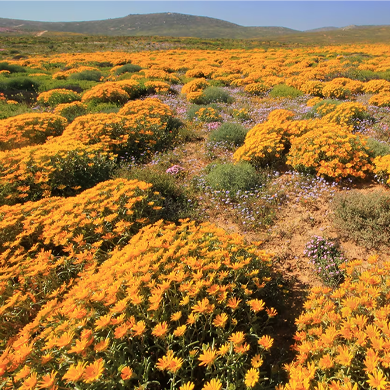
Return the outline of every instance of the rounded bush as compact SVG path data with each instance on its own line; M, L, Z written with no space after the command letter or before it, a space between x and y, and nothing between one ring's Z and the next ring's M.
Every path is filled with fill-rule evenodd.
M141 66L129 63L122 66L116 67L114 68L114 72L117 76L126 73L133 73L138 72L142 69Z
M349 129L335 124L325 122L321 123L319 122L318 126L314 129L292 140L289 154L287 157L287 163L297 170L314 174L324 177L338 180L344 177L357 177L364 178L368 172L372 171L371 160L364 136L353 135Z
M384 92L372 96L369 101L370 106L371 105L374 105L380 107L390 107L390 92Z
M222 164L218 164L212 167L211 171L207 174L205 179L209 186L215 190L228 192L233 199L238 191L248 191L253 189L262 184L261 179L255 168L250 164L246 162L241 162L236 164L230 163Z
M54 109L54 113L61 116L65 118L70 122L71 122L77 117L87 114L87 106L84 104L80 102L76 101L71 103L60 104Z
M129 94L122 88L115 83L107 82L102 84L97 85L84 93L82 97L82 102L87 103L113 103L121 105L128 101L130 98Z
M269 93L269 96L273 98L295 98L303 95L303 92L293 87L285 85L286 84L278 84L280 85L275 85Z
M85 145L74 140L57 142L60 137L56 137L51 141L39 146L33 146L16 149L0 153L0 204L13 204L51 196L55 193L74 195L85 189L89 188L104 180L108 179L114 168L114 155L107 153L101 145Z
M229 94L228 92L221 88L217 87L208 87L204 89L200 99L202 103L202 104L219 103L230 103L234 100L233 99Z
M31 372L21 379L22 384L34 377L39 382L51 374L55 386L66 387L119 389L148 386L151 382L157 388L166 389L173 380L176 388L220 388L234 382L236 390L244 390L248 383L252 386L264 379L264 374L259 371L267 352L272 348L273 339L267 332L270 322L277 313L274 307L268 307L266 294L271 265L270 256L253 245L247 245L241 236L228 234L211 224L196 225L186 221L178 226L161 222L144 228L120 251L116 251L96 271L85 275L76 282L63 299L51 300L37 315L35 321L25 327L8 346L7 355L3 357L3 380L10 381L25 374L25 361L29 359ZM23 341L29 348L18 361L13 359ZM44 364L49 358L51 364Z
M114 249L124 247L131 237L138 232L140 228L161 218L161 207L164 199L153 189L151 184L136 180L117 179L102 182L76 196L67 198L53 197L17 205L0 207L0 246L4 262L18 265L14 267L7 267L2 277L14 281L3 288L0 298L0 303L11 302L6 307L2 306L2 315L0 319L0 343L1 347L19 331L22 327L35 318L38 309L55 297L59 297L66 293L73 277L75 281L83 271L94 268L109 257L108 253ZM61 194L67 193L63 188Z
M215 130L209 134L209 141L219 143L219 142L226 143L231 145L238 146L243 145L247 131L242 125L235 123L231 123L225 122Z
M103 77L101 72L97 70L85 70L78 73L74 73L69 76L70 81L71 80L84 80L100 82L102 78Z
M77 93L71 90L65 89L54 89L49 91L40 93L37 98L37 103L41 105L46 106L54 107L59 104L68 103L81 100L81 96Z
M55 137L62 134L67 124L67 120L63 117L55 114L45 113L27 113L0 120L0 150L7 150L40 144L42 144L46 141L48 137Z
M356 260L345 265L346 280L335 290L328 287L312 287L308 300L304 304L304 311L296 320L297 331L294 337L296 341L294 348L297 354L293 362L287 366L290 381L281 389L288 390L295 387L297 383L302 384L302 388L333 389L382 389L389 381L389 369L387 341L389 332L388 321L389 269L389 262L380 263L377 257L371 256L368 260L368 264L363 266L362 261Z
M290 121L294 113L287 110L274 110L269 116L266 122L258 124L248 131L243 145L234 153L233 157L235 161L250 161L252 165L261 166L271 165L285 160L285 155L289 150L292 139L312 130L317 121L300 120L302 121Z
M252 84L248 84L244 89L244 91L251 95L255 95L260 96L264 95L268 92L270 88L264 84L262 83L250 83Z

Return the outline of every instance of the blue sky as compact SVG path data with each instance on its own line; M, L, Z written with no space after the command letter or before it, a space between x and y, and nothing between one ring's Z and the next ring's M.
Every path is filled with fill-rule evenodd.
M175 12L187 14L213 17L246 26L279 26L302 30L328 26L342 27L353 24L358 25L371 25L390 24L390 1L222 1L125 1L21 1L15 0L13 1L0 1L0 17L26 20L49 21L70 21L97 20L121 17L131 14L138 14L168 12Z

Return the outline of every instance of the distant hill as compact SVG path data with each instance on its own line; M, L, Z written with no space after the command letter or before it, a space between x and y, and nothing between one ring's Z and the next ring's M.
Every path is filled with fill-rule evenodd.
M275 37L298 32L297 30L281 27L246 27L218 19L207 17L188 15L177 13L153 13L155 14L137 15L129 15L122 18L118 18L94 21L66 22L42 22L0 18L0 34L2 29L9 29L14 31L35 33L44 31L55 32L68 32L85 34L89 35L126 36L161 36L184 37L213 38L248 39L252 38Z
M334 27L325 27L304 31L300 31L282 27L267 26L261 27L247 27L214 18L176 13L154 13L152 14L140 14L130 15L120 18L91 21L69 22L45 22L0 18L0 35L11 35L28 34L38 36L53 36L53 34L70 34L94 36L129 36L190 37L204 39L254 39L268 42L272 44L277 42L284 45L297 44L336 44L390 42L390 25L376 26L360 26L352 25L340 28Z

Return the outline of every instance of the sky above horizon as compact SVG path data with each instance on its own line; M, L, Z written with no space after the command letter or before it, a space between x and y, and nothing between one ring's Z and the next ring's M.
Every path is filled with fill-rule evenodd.
M87 1L21 1L16 0L12 1L0 1L0 17L5 18L40 21L84 21L123 17L130 14L141 14L167 12L172 12L217 18L245 26L275 26L286 27L299 30L304 30L330 26L341 27L352 25L379 25L390 24L390 1L269 1L227 1L223 0L217 1L126 1L97 1L93 0Z

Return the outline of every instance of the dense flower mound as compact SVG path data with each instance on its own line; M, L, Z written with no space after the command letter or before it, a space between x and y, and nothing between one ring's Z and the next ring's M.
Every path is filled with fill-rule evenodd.
M137 158L146 153L160 149L175 137L176 132L170 127L173 114L169 107L154 98L129 102L116 114L90 114L76 118L65 130L62 138L78 140L85 144L101 144L105 149L113 152L121 156L125 156Z
M43 92L37 96L37 103L44 106L48 106L53 107L59 104L68 103L75 101L81 101L81 96L77 93L71 90L67 89L55 89Z
M344 127L349 126L352 131L354 127L358 126L360 122L367 116L367 108L363 104L356 102L345 102L338 105L333 106L334 110L326 114L323 118L326 121L344 126Z
M344 265L346 273L345 281L335 290L327 287L313 288L304 306L305 310L296 321L298 329L295 336L297 356L287 368L290 378L288 384L282 387L286 390L297 389L374 389L386 389L390 383L390 363L389 340L390 331L388 319L390 312L388 303L390 280L390 262L380 263L375 256L368 259L369 265L363 267L361 261L353 261Z
M374 172L379 180L380 181L389 186L390 186L390 155L385 155L387 156L379 156L375 158L373 162L374 168Z
M101 181L107 180L114 168L115 155L106 152L101 145L85 145L77 141L59 142L52 141L43 145L21 148L0 153L0 204L13 204L31 200L37 200L43 197L62 195L74 195L87 188L92 187Z
M9 345L0 358L2 385L17 383L23 386L34 381L41 383L51 378L53 385L66 388L70 386L82 389L101 388L117 389L144 386L152 382L159 388L167 388L172 380L174 389L183 386L207 389L211 382L224 386L234 382L236 389L245 389L248 384L252 387L260 380L260 368L266 351L272 347L273 339L264 332L269 319L277 314L274 308L268 307L263 300L271 264L271 257L253 245L247 245L241 236L231 235L208 223L198 226L185 220L178 226L161 222L144 228L121 250L113 253L111 258L102 264L96 273L84 274L62 300L50 300L32 322L25 327Z
M340 77L341 78L336 78L331 81L324 83L325 85L322 90L323 96L327 98L332 98L345 99L357 94L362 93L364 84L358 80L354 80Z
M58 115L47 113L28 113L0 120L0 150L8 150L22 147L35 145L44 143L48 137L57 136L61 135L67 124L67 120L65 118Z
M386 80L371 80L365 83L364 84L363 89L365 93L377 93L381 92L385 93L385 92L389 93L390 91L390 82Z
M107 258L107 253L114 248L124 246L133 235L143 226L159 219L162 199L159 194L152 191L151 184L134 180L117 179L104 182L74 197L64 198L49 198L17 205L0 207L0 338L3 343L14 335L17 330L36 314L37 310L51 298L63 294L71 282L83 273L92 272L98 264Z
M252 164L262 166L276 161L282 159L289 149L292 139L301 135L313 129L315 125L316 121L307 121L307 120L293 121L289 120L294 116L293 112L286 110L275 110L270 113L266 122L254 126L247 134L245 140L244 145L237 149L233 156L235 161L250 161Z
M324 87L324 83L320 81L316 80L309 80L299 86L299 89L303 92L308 95L311 95L317 97L321 97L323 96L322 91Z
M175 74L169 73L161 69L145 69L141 71L140 70L140 74L143 74L144 77L149 80L161 80L176 84L180 82L180 80Z
M369 101L369 104L374 105L380 107L390 107L390 92L384 92L372 96Z
M84 93L82 97L82 102L87 103L113 103L121 105L128 101L130 98L129 94L125 90L125 89L113 82L105 82L105 83L97 85Z
M170 84L166 83L166 82L155 80L150 80L152 81L147 81L144 83L147 93L165 94L169 92L170 88Z
M206 79L204 78L197 78L185 84L182 88L181 93L186 95L186 97L188 101L193 103L197 103L201 97L203 93L203 90L209 86L210 85Z
M345 177L357 177L364 178L368 172L372 171L372 167L368 149L366 145L365 137L361 135L355 135L351 133L350 129L336 124L325 122L318 122L316 128L292 140L290 152L287 157L287 164L291 165L295 170L316 174L322 177L338 179Z
M268 86L262 83L251 83L247 85L246 85L244 89L244 91L251 95L263 95L267 93L270 89Z
M52 77L54 79L58 79L62 80L67 79L70 75L78 73L85 71L99 71L99 69L95 67L87 66L77 66L79 67L69 69L65 71L56 72Z

